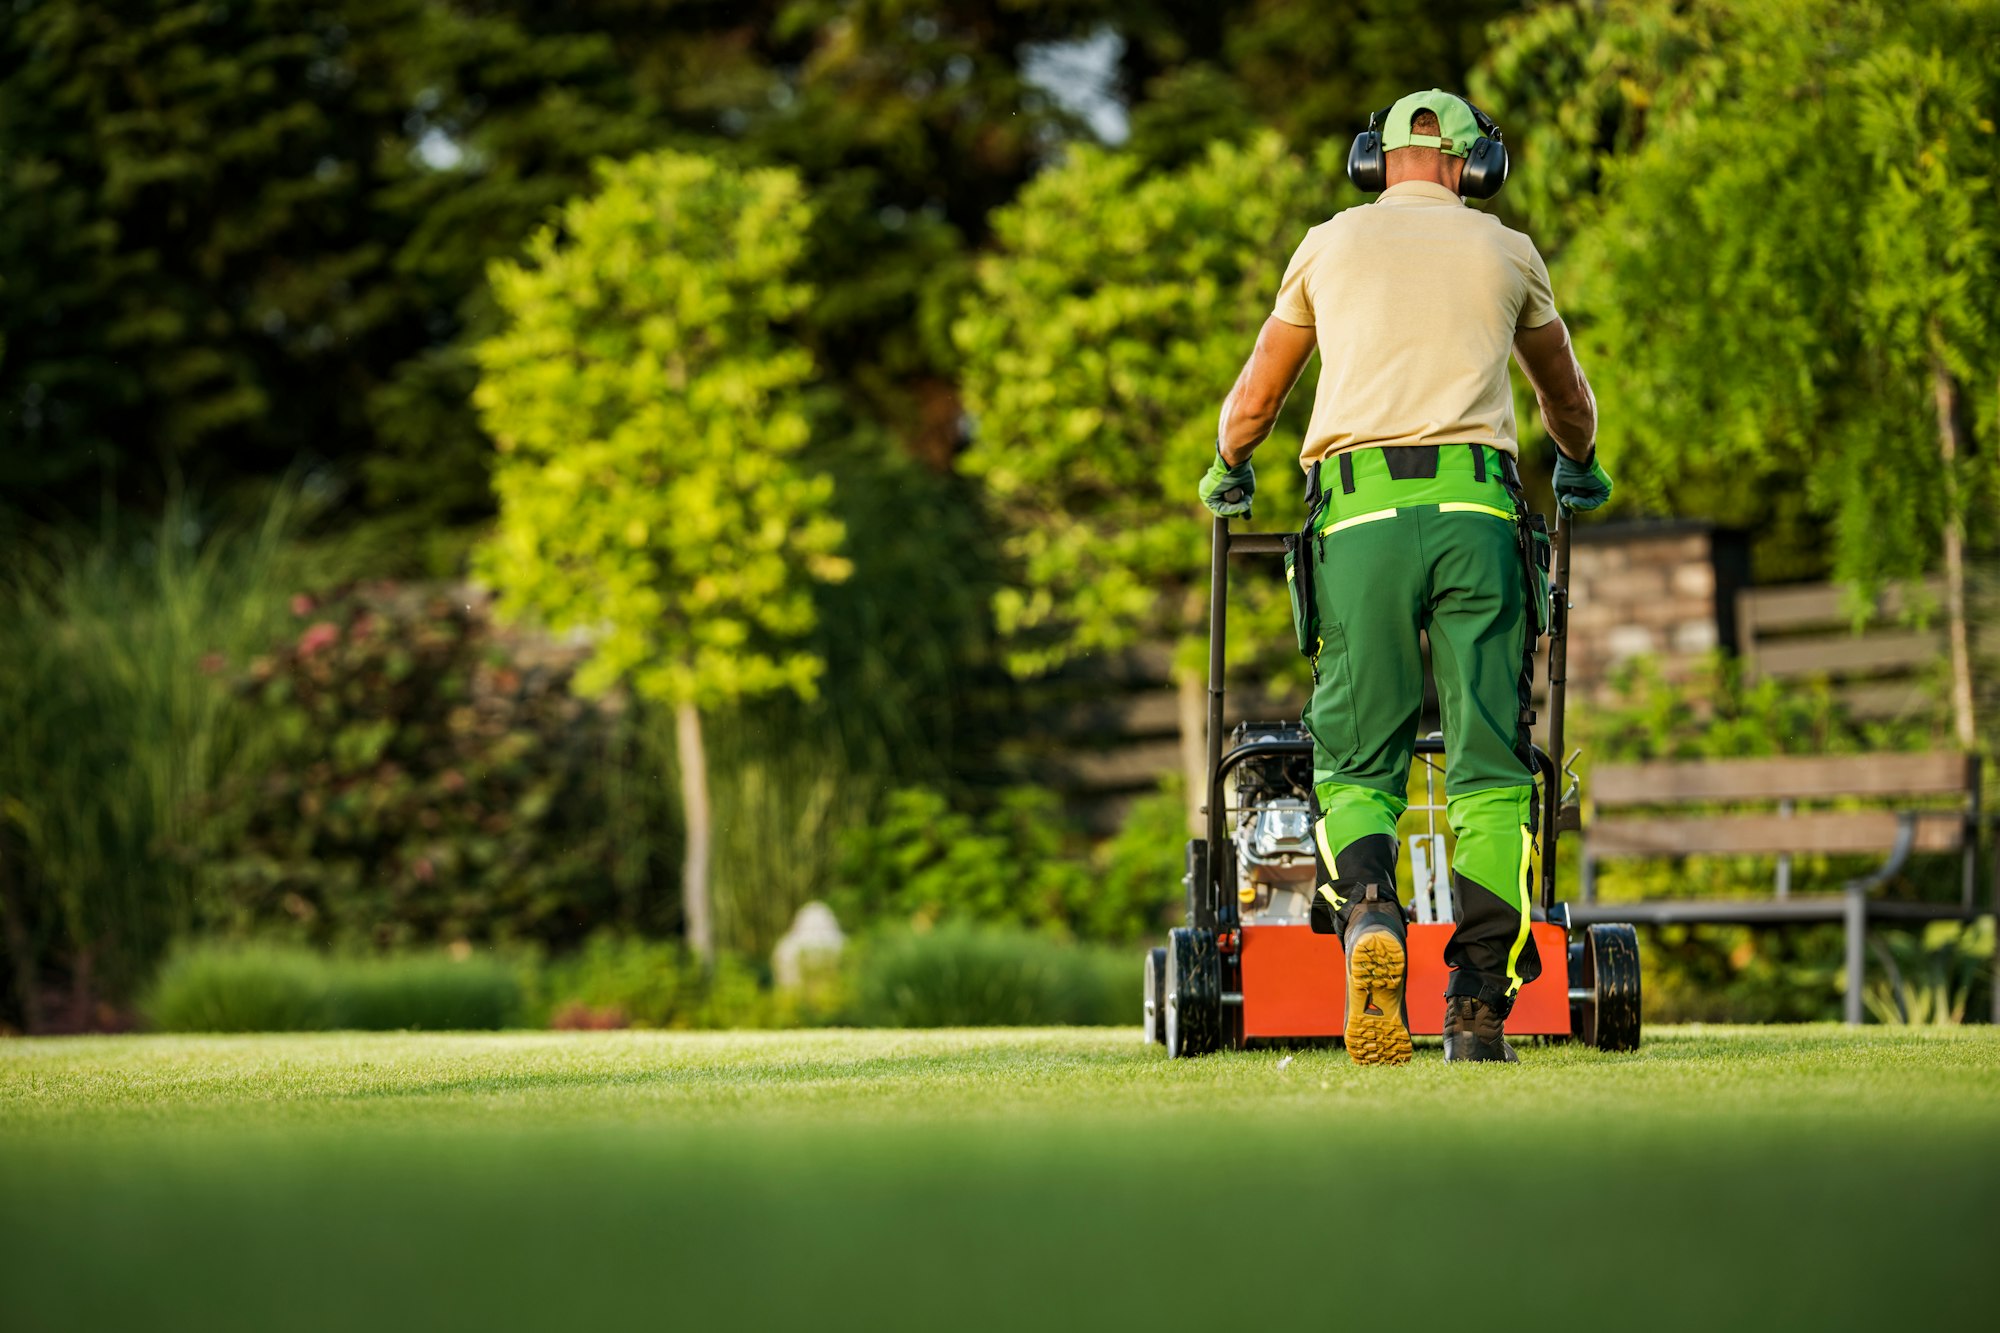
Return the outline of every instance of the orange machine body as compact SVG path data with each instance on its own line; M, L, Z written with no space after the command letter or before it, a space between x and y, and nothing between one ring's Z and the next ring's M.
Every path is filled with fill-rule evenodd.
M1343 1032L1345 997L1344 951L1337 936L1317 934L1303 925L1245 925L1242 929L1241 960L1244 1037L1336 1037ZM1543 969L1541 975L1521 987L1506 1023L1508 1035L1567 1035L1571 1032L1565 931L1553 924L1537 923L1531 926ZM1442 955L1453 926L1412 924L1408 928L1408 978L1406 997L1411 1033L1435 1036L1443 1031L1444 993L1448 972Z

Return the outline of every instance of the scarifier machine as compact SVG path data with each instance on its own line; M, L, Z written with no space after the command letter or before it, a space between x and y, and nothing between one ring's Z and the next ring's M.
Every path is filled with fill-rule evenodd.
M1261 1043L1338 1041L1344 1029L1345 961L1339 936L1314 933L1308 918L1316 873L1311 822L1312 744L1298 722L1243 723L1224 737L1224 646L1229 556L1282 556L1286 535L1230 532L1228 519L1214 521L1209 641L1207 836L1188 841L1185 863L1186 922L1144 960L1144 1019L1147 1035L1172 1057L1190 1057ZM1506 1024L1508 1036L1577 1041L1606 1050L1636 1050L1640 1039L1640 972L1635 932L1630 924L1607 923L1571 930L1567 905L1556 901L1556 853L1560 832L1579 828L1576 778L1550 757L1563 747L1570 532L1559 508L1552 540L1548 661L1549 750L1534 747L1539 891L1530 922L1545 970L1520 990ZM1436 732L1416 744L1425 800L1411 803L1409 815L1424 821L1423 832L1407 833L1409 903L1407 1004L1412 1035L1442 1034L1447 970L1442 956L1457 913L1441 821L1443 741Z

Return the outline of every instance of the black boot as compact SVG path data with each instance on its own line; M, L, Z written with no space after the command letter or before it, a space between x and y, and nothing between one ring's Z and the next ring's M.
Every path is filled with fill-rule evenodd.
M1412 1058L1405 997L1406 969L1405 918L1394 892L1369 884L1341 909L1343 946L1347 962L1347 1013L1345 1029L1346 1048L1354 1064L1404 1064Z
M1473 996L1447 996L1443 1036L1445 1062L1476 1061L1517 1062L1516 1053L1504 1038L1504 1011Z

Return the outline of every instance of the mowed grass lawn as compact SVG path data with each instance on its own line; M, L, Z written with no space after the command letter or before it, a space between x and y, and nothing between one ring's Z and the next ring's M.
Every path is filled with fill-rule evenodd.
M2000 1237L2000 1038L1985 1028L1920 1032L1811 1028L1655 1031L1635 1056L1529 1047L1519 1068L1444 1067L1434 1046L1404 1070L1354 1068L1339 1051L1249 1052L1174 1064L1126 1030L696 1034L328 1035L213 1039L153 1037L0 1042L0 1329L901 1328L1825 1328L1912 1329L1991 1326L1991 1261Z

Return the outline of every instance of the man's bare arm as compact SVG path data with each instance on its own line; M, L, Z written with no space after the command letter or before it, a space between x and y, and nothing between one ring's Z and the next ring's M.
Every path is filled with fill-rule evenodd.
M1266 319L1251 355L1222 406L1218 434L1219 448L1225 463L1232 467L1246 460L1270 432L1288 396L1316 346L1315 328L1290 324L1273 316Z
M1518 331L1513 342L1514 354L1535 394L1544 425L1562 453L1579 462L1588 458L1594 448L1597 425L1595 398L1573 349L1564 323L1559 317L1538 328Z

